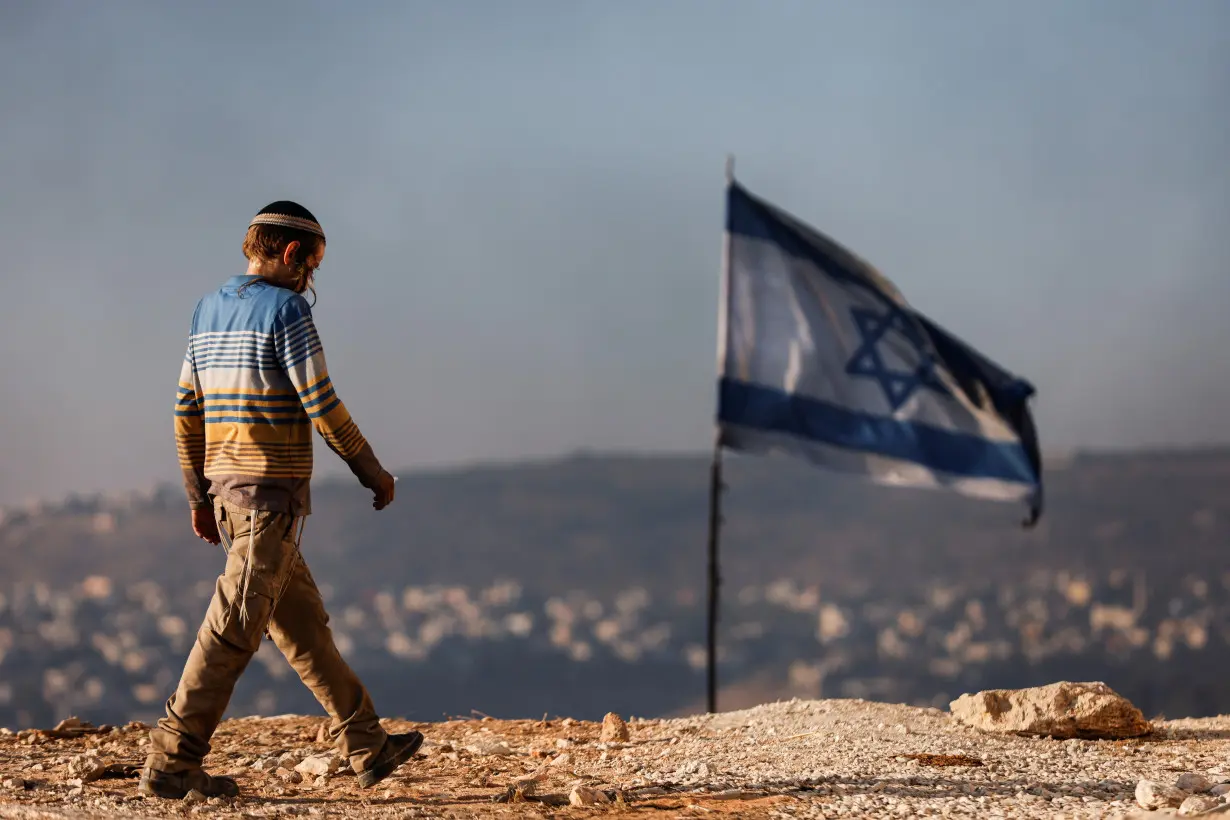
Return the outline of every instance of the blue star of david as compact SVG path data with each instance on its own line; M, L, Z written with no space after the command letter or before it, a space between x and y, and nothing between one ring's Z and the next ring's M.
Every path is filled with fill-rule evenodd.
M898 307L890 306L887 313L881 314L866 308L853 307L851 313L862 342L845 367L845 371L848 375L874 379L878 382L890 407L894 412L904 405L917 390L924 387L945 395L951 395L947 387L937 376L935 360L918 329ZM888 369L880 347L889 331L894 331L911 345L919 358L919 365L912 371Z

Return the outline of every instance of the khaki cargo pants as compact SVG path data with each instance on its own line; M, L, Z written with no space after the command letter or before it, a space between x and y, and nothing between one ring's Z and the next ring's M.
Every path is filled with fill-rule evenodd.
M237 681L259 647L265 631L332 719L328 733L356 772L368 768L387 738L367 691L336 649L321 596L297 545L296 519L285 513L244 510L215 499L215 514L228 554L225 571L217 580L215 592L184 668L178 687L166 704L166 714L151 731L148 767L172 774L199 767L211 749L210 740L225 711Z

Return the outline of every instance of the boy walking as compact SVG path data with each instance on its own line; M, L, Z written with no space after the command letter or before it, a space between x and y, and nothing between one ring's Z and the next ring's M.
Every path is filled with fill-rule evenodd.
M384 470L332 385L305 292L325 254L325 235L312 213L294 202L278 201L261 210L250 224L242 247L250 266L197 304L175 406L175 437L195 534L206 542L225 545L228 558L174 694L166 702L166 715L150 733L151 747L138 789L143 795L179 799L193 788L208 797L238 795L234 779L206 774L201 765L238 679L267 633L331 718L329 737L349 760L361 787L373 787L414 755L424 741L421 733L387 734L380 724L367 690L336 649L320 594L298 547L309 512L314 430L374 495L373 507L380 511L394 499L394 478Z

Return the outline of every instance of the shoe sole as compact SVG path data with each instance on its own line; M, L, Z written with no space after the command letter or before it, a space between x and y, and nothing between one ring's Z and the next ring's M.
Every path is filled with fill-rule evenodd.
M358 785L365 789L372 787L387 777L408 760L420 749L425 738L421 733L416 733L417 737L409 744L402 748L396 756L379 764L368 771L358 775Z
M151 797L172 800L181 800L186 796L187 792L179 789L173 789L159 790L163 787L157 787L144 780L139 784L138 790L138 794L143 797Z
M152 797L170 800L181 800L187 795L189 790L181 789L164 785L159 785L143 778L138 784L138 794L143 797ZM208 797L239 797L239 791L237 790L233 793L224 791L211 795L204 795Z

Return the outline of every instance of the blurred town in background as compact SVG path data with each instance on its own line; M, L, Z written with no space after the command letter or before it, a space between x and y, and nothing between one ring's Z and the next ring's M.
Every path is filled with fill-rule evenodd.
M1230 713L1230 574L1223 557L1230 538L1230 450L1090 455L1048 459L1050 508L1037 530L1021 530L1019 508L931 492L878 489L781 459L735 459L729 467L720 626L720 709L790 697L852 697L944 707L962 692L1070 680L1104 680L1154 717ZM381 715L427 720L479 712L497 717L600 716L609 709L646 718L704 709L705 528L707 463L703 458L579 456L552 462L403 475L396 505L378 515L351 481L318 481L302 548L326 599L339 647L371 689ZM179 487L165 486L127 496L75 498L5 511L0 526L0 727L46 726L70 714L97 722L157 719L172 691L222 565L222 550L193 538ZM229 714L320 713L320 709L267 640L239 684Z

